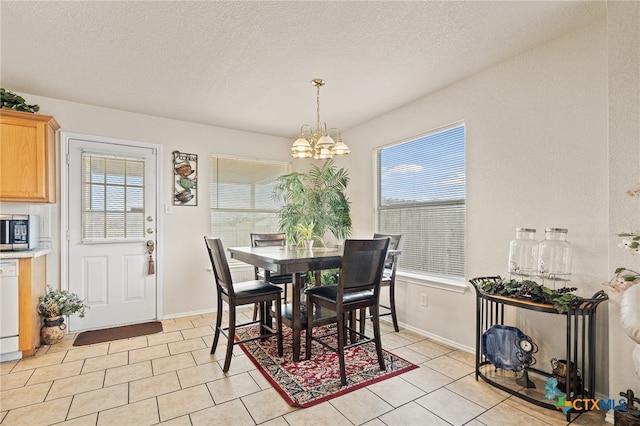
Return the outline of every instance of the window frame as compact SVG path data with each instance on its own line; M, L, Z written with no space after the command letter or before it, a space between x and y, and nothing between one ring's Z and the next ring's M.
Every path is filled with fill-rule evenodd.
M208 178L210 199L209 204L209 232L214 236L222 238L224 246L235 246L234 242L230 244L225 240L223 235L215 235L214 222L214 211L235 214L239 214L243 213L260 215L265 214L273 215L277 223L278 208L270 209L271 208L261 209L234 206L230 207L224 206L220 208L220 201L219 196L220 192L214 197L215 186L218 182L217 179L214 183L213 176L217 169L213 167L213 162L217 159L225 159L231 161L237 160L261 164L282 165L283 169L283 174L292 172L293 168L291 161L267 160L252 158L211 154L209 158L210 169ZM251 218L251 226L246 235L246 244L237 244L240 245L250 245L250 240L249 233L254 232L280 232L276 229L267 231L263 229L254 228L256 217ZM257 182L246 183L251 186L250 194L255 195ZM228 259L230 265L243 263L232 259ZM253 198L253 204L258 198ZM217 202L217 208L213 203Z
M430 205L462 204L464 208L464 219L463 253L462 276L449 276L404 270L399 266L397 272L397 277L404 282L411 284L435 288L463 294L468 286L466 282L466 224L467 190L466 180L467 170L467 129L464 121L458 121L429 131L375 148L373 154L373 165L375 186L374 191L374 221L376 232L383 233L394 233L381 229L380 211L383 210ZM398 206L381 206L382 194L382 179L380 155L383 150L414 141L454 129L463 126L464 136L464 153L465 159L464 168L465 184L463 201L435 201L428 203L409 203ZM406 252L407 248L403 239L400 249Z

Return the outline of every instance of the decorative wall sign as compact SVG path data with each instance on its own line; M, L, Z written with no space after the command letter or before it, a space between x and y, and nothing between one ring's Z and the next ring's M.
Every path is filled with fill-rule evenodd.
M178 151L173 151L174 179L174 199L173 204L183 206L197 206L197 154L182 153Z

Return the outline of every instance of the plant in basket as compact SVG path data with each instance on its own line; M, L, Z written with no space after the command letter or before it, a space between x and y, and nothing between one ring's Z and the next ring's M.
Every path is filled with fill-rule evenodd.
M64 323L64 316L77 314L81 318L85 316L85 312L89 307L77 294L64 290L54 290L51 286L47 286L48 291L40 300L36 310L43 319L44 324L41 331L41 337L45 344L54 344L61 340L64 336L64 331L67 327Z

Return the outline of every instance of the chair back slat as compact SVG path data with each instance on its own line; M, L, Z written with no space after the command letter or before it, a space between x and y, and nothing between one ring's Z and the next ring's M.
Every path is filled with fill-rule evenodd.
M390 240L389 250L398 250L403 234L390 234L374 233L373 238L381 238L390 237L391 241Z
M339 277L339 286L338 290L341 295L346 293L367 290L376 290L379 286L390 242L390 237L367 240L359 240L349 239L345 240L344 252L342 259Z
M403 234L390 234L374 233L373 238L381 238L388 237L392 240L390 240L389 250L398 250ZM394 279L397 266L397 262L392 261L385 264L385 269L388 269L387 274L392 275Z
M250 233L251 241L253 247L272 246L284 246L286 243L286 235L283 233L272 233L270 234Z
M233 283L229 267L221 240L218 238L210 238L205 236L204 238L215 277L216 284L222 287L226 290L230 297L234 297L233 288Z

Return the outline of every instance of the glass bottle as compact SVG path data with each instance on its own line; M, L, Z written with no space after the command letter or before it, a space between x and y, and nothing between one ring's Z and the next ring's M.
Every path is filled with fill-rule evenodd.
M536 229L524 228L516 228L516 238L510 242L508 273L523 276L535 276L538 265L538 243L535 239Z
M568 281L571 271L571 265L572 249L570 245L566 240L568 230L563 228L545 228L545 239L539 244L539 256L538 272L541 277L555 281Z

